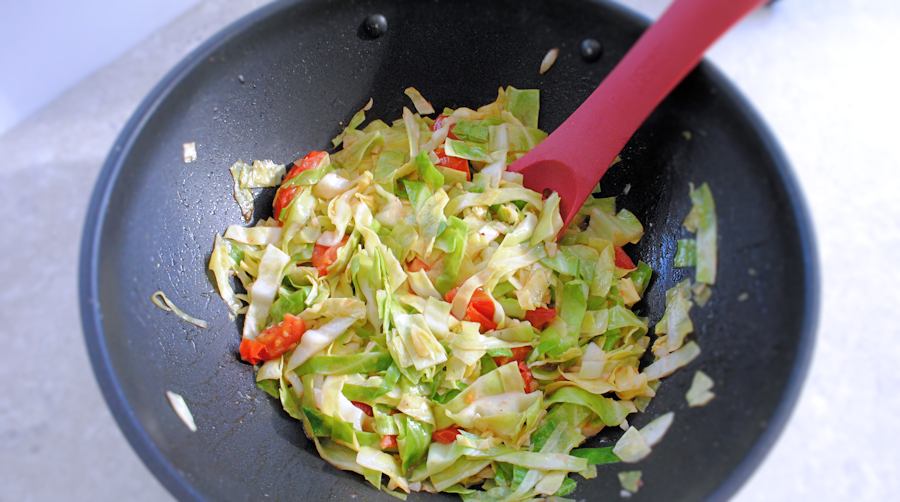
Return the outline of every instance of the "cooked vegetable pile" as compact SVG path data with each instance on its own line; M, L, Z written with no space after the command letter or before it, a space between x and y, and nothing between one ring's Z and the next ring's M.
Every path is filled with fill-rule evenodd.
M375 119L360 129L370 105L356 114L335 141L336 153L312 152L287 168L269 161L234 164L235 196L249 221L253 210L251 187L277 186L273 216L251 227L233 226L216 239L209 265L221 294L234 315L245 315L240 356L256 366L259 386L281 401L286 412L301 422L323 458L338 468L360 473L375 486L400 496L411 491L454 492L467 499L514 500L572 493L577 482L569 475L596 476L596 464L641 460L672 422L671 412L638 431L625 418L647 406L661 380L699 355L699 346L685 338L693 330L688 314L698 291L707 296L709 289L684 282L668 293L667 309L651 345L647 320L632 312L653 274L645 262L634 263L621 246L640 241L644 228L634 215L606 197L588 200L571 227L562 232L558 195L545 197L522 186L522 178L505 168L547 136L537 128L539 91L501 88L496 101L478 109L446 109L434 121L404 108L402 118L390 124ZM683 265L697 266L699 282L715 281L715 219L708 188L700 187L690 221L699 239L683 243ZM605 427L627 429L615 448L576 448ZM432 113L431 105L414 89L407 91L419 113ZM642 369L638 360L650 350L657 360ZM247 293L235 293L231 280L235 275Z

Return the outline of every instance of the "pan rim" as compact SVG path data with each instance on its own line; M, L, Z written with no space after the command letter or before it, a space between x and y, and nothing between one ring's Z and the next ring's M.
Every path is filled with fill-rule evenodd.
M205 500L203 496L159 449L135 414L116 376L106 343L98 282L100 241L104 230L111 193L124 166L124 154L128 152L155 111L195 68L221 47L262 20L305 1L280 0L256 9L217 32L177 63L153 88L137 107L112 145L95 183L85 217L78 264L78 290L82 328L93 372L106 402L121 431L144 464L175 498L182 500ZM795 360L779 402L771 414L768 425L741 461L709 496L709 500L728 500L741 488L761 464L783 431L798 401L810 366L818 323L820 295L819 262L816 241L807 203L788 160L770 129L750 103L721 71L704 58L696 70L716 86L754 130L775 166L774 173L788 195L791 215L797 223L804 266L804 304ZM646 27L650 21L630 8L605 0L585 0L605 7Z

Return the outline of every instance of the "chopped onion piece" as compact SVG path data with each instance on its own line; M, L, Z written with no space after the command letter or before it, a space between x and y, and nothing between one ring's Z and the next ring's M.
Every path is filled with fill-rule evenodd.
M698 370L693 377L692 383L685 396L687 402L690 407L696 407L703 406L710 402L716 396L711 390L714 385L714 381L706 374L702 371Z
M638 470L633 471L625 471L618 473L618 477L623 490L627 493L632 494L636 493L643 484L642 481L642 471Z
M636 428L631 426L626 431L613 448L613 452L624 462L629 463L637 462L641 460L651 453L651 448L641 432Z
M183 143L183 163L191 163L196 161L197 157L196 142Z
M352 182L331 171L323 177L313 188L313 194L324 200L329 200L334 198L348 190L352 186Z
M542 61L539 70L539 74L544 75L554 64L558 56L559 52L559 48L552 48L547 52Z
M205 321L191 316L180 309L161 291L157 291L151 295L151 301L159 308L165 311L173 313L183 320L201 328L207 328L209 324Z
M647 376L648 380L656 380L670 375L680 368L687 365L700 354L700 347L694 342L689 342L679 349L659 359L642 371Z
M168 390L167 389L166 394L171 406L177 415L188 428L191 432L196 432L197 428L191 412L184 399L181 395Z
M227 228L224 237L237 242L256 245L278 244L281 238L282 232L282 227L267 226L245 227L238 225L232 225Z
M648 445L651 447L659 443L673 422L674 418L674 412L668 412L655 419L639 430L641 433Z

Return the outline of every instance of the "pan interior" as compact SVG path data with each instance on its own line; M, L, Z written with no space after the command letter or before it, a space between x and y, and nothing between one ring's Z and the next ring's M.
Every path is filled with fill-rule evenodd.
M542 90L541 128L552 131L590 92L639 35L645 23L611 4L569 0L551 2L378 0L345 2L312 0L271 6L230 28L205 45L156 89L123 133L102 174L87 221L82 260L82 307L87 341L100 383L119 423L142 458L174 494L182 498L235 499L308 497L313 500L394 499L370 489L361 477L334 469L319 458L297 421L289 418L275 401L254 387L252 369L236 359L239 332L205 271L214 234L241 220L228 168L235 160L268 158L285 163L312 149L325 149L345 121L372 96L375 104L370 116L393 120L408 103L401 90L415 85L437 107L477 106L493 100L500 85ZM643 469L645 485L635 499L670 500L728 496L741 484L782 425L804 371L815 307L813 254L802 206L780 153L755 115L712 68L704 64L687 78L640 129L603 181L603 195L620 195L619 204L635 212L645 225L646 236L631 253L649 263L657 273L640 312L655 321L663 314L664 291L691 272L672 268L676 239L685 235L679 225L689 209L688 183L709 182L717 199L720 235L719 280L710 303L692 314L703 355L689 367L665 381L647 413L633 419L637 426L670 409L677 414L672 430L649 458L634 468ZM599 478L580 482L573 498L618 498L618 466L601 466ZM717 398L704 408L688 409L683 398L695 370L701 368L715 379ZM155 290L163 290L184 310L211 323L201 331L155 308L148 299ZM191 434L168 407L165 390L183 394L200 430ZM359 36L362 19L376 11L387 16L389 32L374 40ZM593 64L580 59L577 45L586 36L602 41L604 56ZM553 46L561 50L556 64L546 75L537 75L541 58ZM181 156L184 142L197 142L198 161L184 165ZM271 191L258 196L256 216L271 215ZM620 433L611 429L588 443L593 446L611 443Z

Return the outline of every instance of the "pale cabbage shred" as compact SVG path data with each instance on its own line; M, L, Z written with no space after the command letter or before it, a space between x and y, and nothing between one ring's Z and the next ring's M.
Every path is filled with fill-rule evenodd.
M681 346L689 330L690 290L678 289L667 312L668 341L657 342L653 378L639 370L639 359L650 347L647 320L630 312L637 293L629 271L614 267L614 247L639 241L644 228L628 210L616 211L614 199L591 199L579 212L584 231L574 224L555 242L562 223L555 194L547 200L522 186L522 178L505 167L547 136L537 128L538 92L511 88L501 89L495 102L477 109L444 110L444 126L432 132L433 120L404 110L404 117L389 124L376 119L360 130L368 103L334 142L343 146L317 168L287 182L301 189L281 215L283 224L269 218L248 229L233 225L217 241L209 266L232 314L246 313L244 337L253 338L288 312L304 319L307 330L299 346L262 366L257 376L261 386L280 398L288 414L301 420L323 457L338 468L360 473L375 485L401 497L411 491L451 491L473 500L490 497L514 500L568 494L575 486L568 473L596 476L596 469L569 452L605 426L625 425L627 415L645 407L663 377L695 356L693 342ZM494 302L496 329L481 334L479 324L465 320L466 304L477 289L487 292ZM518 347L532 348L528 362L539 388L529 393L515 361L498 367L492 359ZM346 239L324 278L309 264L314 245L339 243ZM439 147L470 160L474 177L436 165L435 148ZM541 332L524 319L526 311L549 306L555 307L558 317ZM431 432L456 424L463 431L451 445L432 441ZM396 434L399 449L382 449L381 438ZM374 418L366 415L350 401L363 402L373 407ZM414 258L430 265L428 270L410 272ZM234 293L230 278L236 276L248 294ZM452 304L443 297L452 287L459 287ZM450 126L459 139L446 142Z

